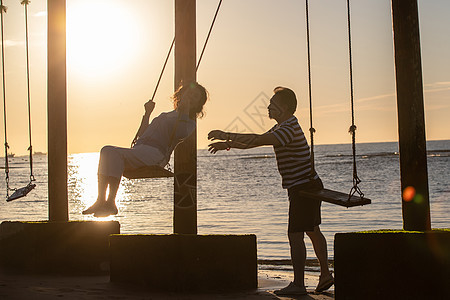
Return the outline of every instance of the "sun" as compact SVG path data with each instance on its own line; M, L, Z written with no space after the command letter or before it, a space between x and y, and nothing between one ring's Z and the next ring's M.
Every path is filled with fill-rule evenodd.
M140 29L135 18L130 11L125 8L127 1L82 0L67 1L66 15L67 21L66 29L67 33L67 61L69 70L90 78L104 76L121 70L136 54L139 47L139 37Z

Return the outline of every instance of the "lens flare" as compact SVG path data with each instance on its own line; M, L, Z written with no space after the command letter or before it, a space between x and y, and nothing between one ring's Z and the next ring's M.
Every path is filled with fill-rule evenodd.
M417 194L413 197L415 198L413 199L416 204L422 204L424 202L424 198L421 194Z
M403 194L402 196L404 201L409 202L413 200L416 194L416 191L414 187L410 186L409 186L404 189Z

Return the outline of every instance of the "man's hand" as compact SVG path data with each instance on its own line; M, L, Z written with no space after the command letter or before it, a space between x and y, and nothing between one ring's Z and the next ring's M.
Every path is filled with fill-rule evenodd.
M144 104L145 112L145 114L150 115L154 109L155 107L155 102L154 102L151 100L150 100Z
M226 133L220 130L214 130L210 132L209 131L208 138L210 140L227 140Z
M229 145L225 142L216 142L211 144L207 146L209 146L208 151L214 154L218 151L221 150L225 150L229 148Z

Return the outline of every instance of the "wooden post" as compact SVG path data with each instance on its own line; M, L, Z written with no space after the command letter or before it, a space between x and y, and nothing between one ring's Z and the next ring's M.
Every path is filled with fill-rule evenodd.
M195 131L190 137L176 148L174 155L174 168L175 172L174 187L174 233L185 234L197 234L197 140ZM188 83L196 80L196 0L175 0L175 90L177 90L181 83Z
M68 203L67 180L67 130L66 103L67 99L66 94L66 0L47 0L48 18L48 103L48 183L49 205L49 221L68 221Z
M402 206L404 230L422 231L431 229L428 183L425 130L422 73L421 64L419 25L417 0L392 0L392 11L395 57L399 140L400 162L402 197Z

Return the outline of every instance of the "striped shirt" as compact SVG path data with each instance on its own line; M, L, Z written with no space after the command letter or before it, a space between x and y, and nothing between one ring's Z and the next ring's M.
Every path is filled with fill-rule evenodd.
M298 185L307 183L313 179L319 179L318 175L314 172L314 176L311 176L311 172L310 149L303 132L296 117L292 116L291 118L271 128L268 132L273 133L281 144L280 146L274 146L274 149L277 161L278 169L282 178L282 185L284 189L288 189Z

